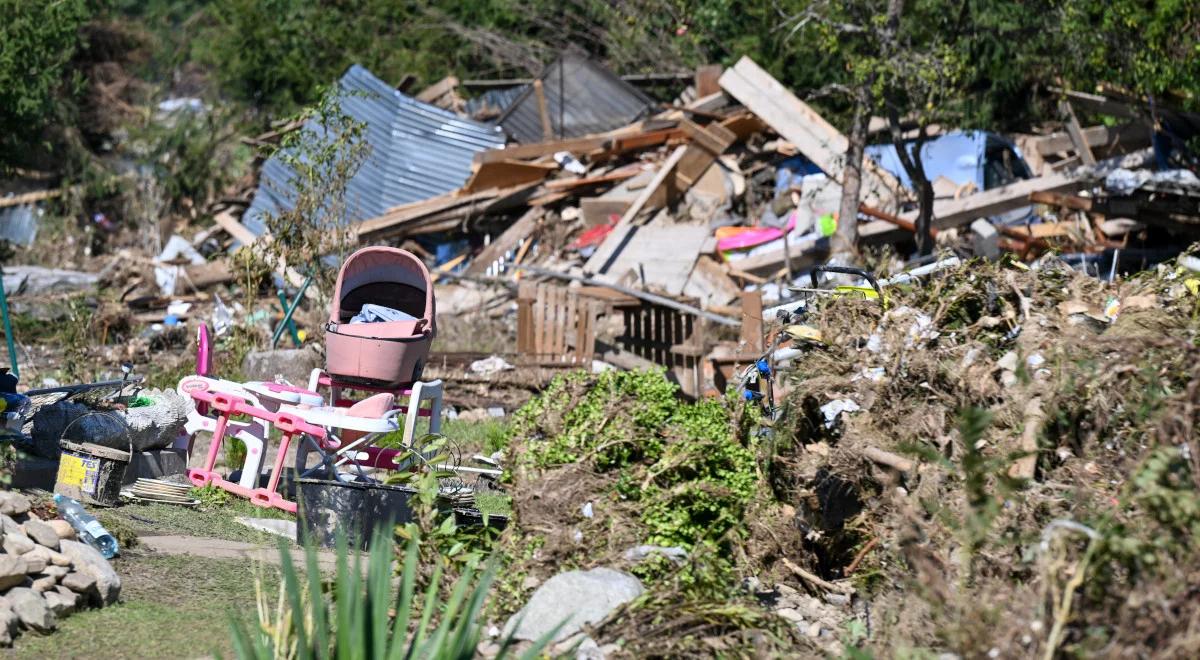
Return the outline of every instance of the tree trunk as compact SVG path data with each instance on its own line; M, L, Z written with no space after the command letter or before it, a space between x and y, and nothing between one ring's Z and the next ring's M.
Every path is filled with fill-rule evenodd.
M846 162L842 172L842 193L839 210L836 234L831 238L832 258L840 263L848 264L856 260L858 235L857 218L861 193L862 167L866 142L869 113L868 90L865 86L857 90L854 111L846 155Z
M898 158L918 196L919 214L915 224L916 232L915 238L919 255L924 256L932 253L934 247L931 230L933 215L933 191L931 183L925 173L921 154L921 150L927 139L924 125L920 127L917 139L913 143L910 150L903 138L899 115L894 107L889 109L889 124L891 141L896 150Z

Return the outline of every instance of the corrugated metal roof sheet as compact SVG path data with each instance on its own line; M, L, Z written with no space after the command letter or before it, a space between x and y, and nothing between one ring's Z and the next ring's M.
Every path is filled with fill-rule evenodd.
M358 221L378 216L397 205L424 200L459 188L469 177L473 157L477 152L504 146L504 136L497 128L461 118L456 114L419 101L396 90L359 65L353 65L339 81L341 111L365 124L365 139L373 148L347 187L346 204L348 218ZM253 232L260 235L264 231L263 215L289 208L295 196L291 169L277 158L271 158L263 165L258 190L242 221ZM320 131L319 126L311 121L303 130Z
M39 223L42 213L41 209L34 204L0 208L0 240L5 240L16 245L28 247L32 244L36 237Z
M525 93L529 85L519 85L513 87L490 89L477 97L467 100L465 106L465 113L469 116L478 119L485 119L479 116L479 112L487 112L492 113L493 118L506 110Z
M567 138L608 131L628 124L647 115L655 105L653 100L602 66L579 54L568 53L548 67L541 77L553 136ZM531 84L521 97L513 103L497 121L511 137L520 142L531 143L543 141L543 131L538 100ZM559 126L561 114L563 127Z

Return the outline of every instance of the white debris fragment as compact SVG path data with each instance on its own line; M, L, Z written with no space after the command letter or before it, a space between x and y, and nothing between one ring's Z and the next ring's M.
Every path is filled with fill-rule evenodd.
M861 409L858 403L851 399L835 399L820 407L820 409L824 417L826 428L832 428L840 415L844 412L855 412Z

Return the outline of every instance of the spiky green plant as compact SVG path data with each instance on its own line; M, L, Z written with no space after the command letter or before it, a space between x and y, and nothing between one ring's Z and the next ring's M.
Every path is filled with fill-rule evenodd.
M363 576L361 555L350 551L344 538L337 539L335 580L329 585L323 579L315 548L310 543L305 549L305 573L301 577L285 541L280 542L282 577L278 601L273 610L260 593L257 623L250 626L235 617L231 624L235 653L240 660L261 660L333 658L340 660L472 659L482 636L478 618L495 573L490 567L478 574L470 568L464 572L446 601L438 601L442 569L438 566L420 599L415 601L420 539L413 538L408 541L398 587L392 587L392 545L390 535L378 531L373 537ZM498 658L536 658L549 643L557 631L557 627L520 654L514 654L512 637L502 639Z

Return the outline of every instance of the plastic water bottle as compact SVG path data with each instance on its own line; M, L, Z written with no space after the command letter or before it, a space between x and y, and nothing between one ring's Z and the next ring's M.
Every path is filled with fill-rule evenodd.
M118 542L103 526L95 517L85 511L81 504L74 499L55 493L54 500L60 514L75 529L81 540L97 549L106 559L110 559L119 553Z

